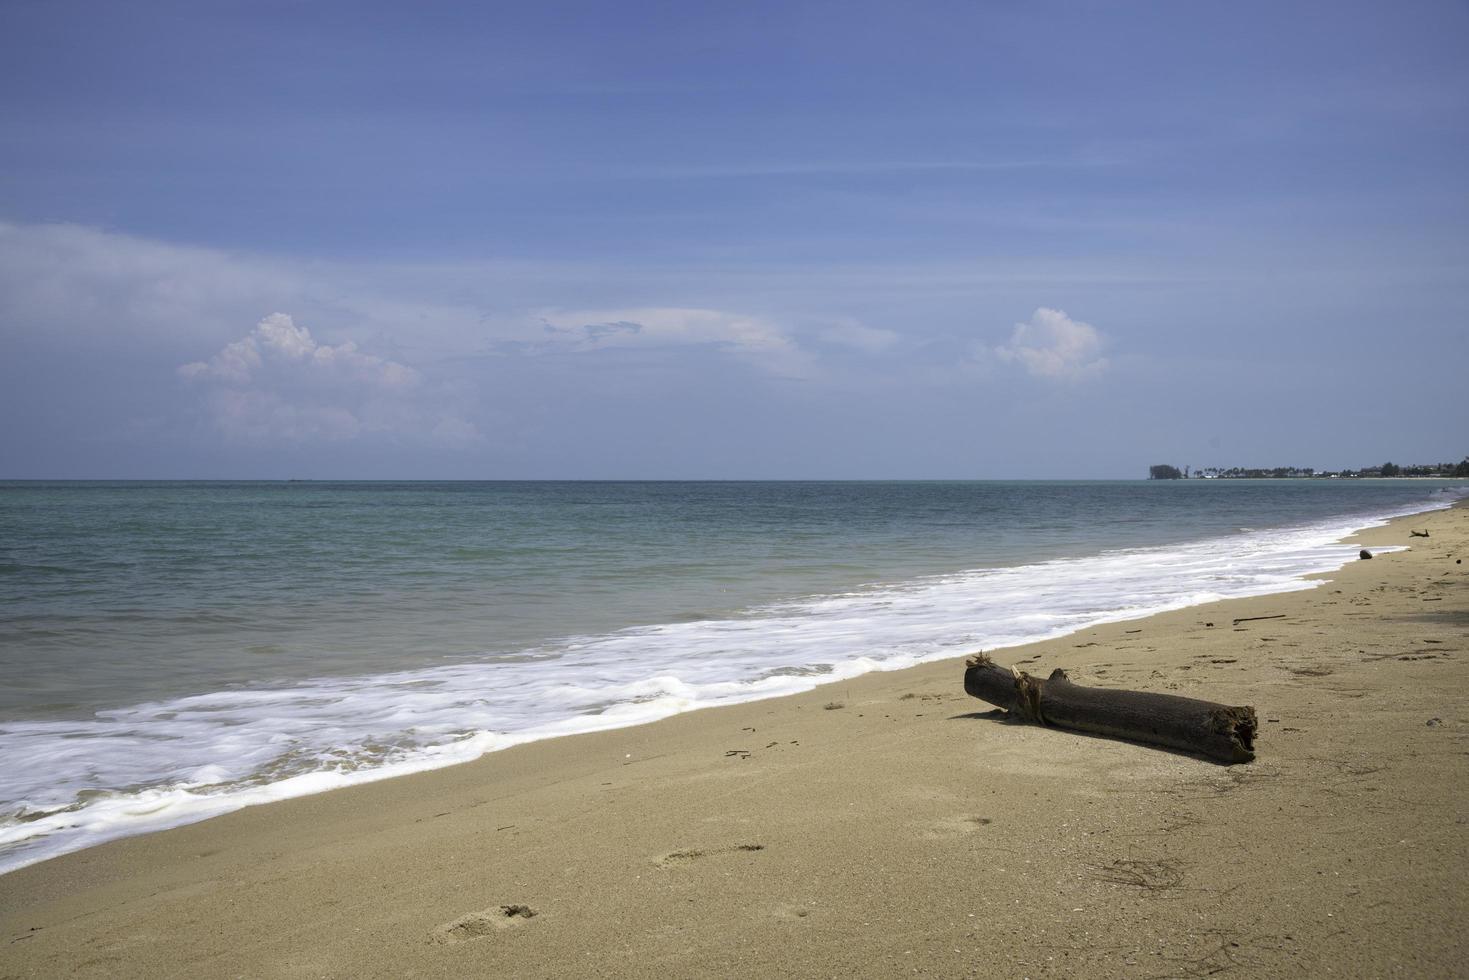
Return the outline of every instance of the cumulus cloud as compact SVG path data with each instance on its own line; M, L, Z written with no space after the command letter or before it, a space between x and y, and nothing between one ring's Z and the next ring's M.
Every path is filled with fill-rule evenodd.
M1075 380L1104 371L1108 363L1101 355L1103 340L1101 333L1091 324L1073 319L1061 310L1042 307L1036 310L1028 322L1015 323L1009 343L993 348L992 352L1000 360L1021 365L1033 376L1056 380Z
M186 363L178 368L179 375L191 379L210 379L233 384L247 384L269 359L281 365L297 365L309 371L328 374L367 385L390 389L409 388L421 380L417 370L391 360L364 353L351 340L335 346L316 343L307 328L297 326L289 314L274 313L261 320L249 335L228 345L208 361Z
M181 377L203 387L203 406L212 423L228 438L246 443L345 441L375 435L445 445L466 445L479 439L474 425L438 405L435 393L422 391L422 374L407 365L363 351L352 340L336 345L319 343L287 313L274 313L259 321L249 335L232 342L208 360L185 363L176 370Z

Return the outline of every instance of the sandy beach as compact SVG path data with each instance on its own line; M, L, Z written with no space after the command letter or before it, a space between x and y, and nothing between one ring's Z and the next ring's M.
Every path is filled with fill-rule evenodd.
M1063 666L1078 683L1177 693L1258 709L1258 759L1232 768L1158 749L1009 722L962 692L962 659L864 677L799 696L685 714L653 725L524 745L465 765L236 812L204 823L96 847L0 876L0 977L109 976L980 976L985 977L1462 976L1469 943L1469 569L1469 509L1462 507L1399 520L1359 536L1364 547L1412 545L1341 569L1313 590L1198 606L995 653L995 660L1043 674Z

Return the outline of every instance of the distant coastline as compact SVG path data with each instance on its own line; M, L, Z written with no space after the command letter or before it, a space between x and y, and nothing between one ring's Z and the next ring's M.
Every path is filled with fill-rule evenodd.
M1285 466L1264 468L1246 467L1221 468L1217 467L1190 468L1161 464L1150 467L1149 479L1347 479L1382 478L1469 478L1469 455L1461 461L1454 463L1400 465L1389 462L1380 465L1356 469L1320 470L1310 467Z

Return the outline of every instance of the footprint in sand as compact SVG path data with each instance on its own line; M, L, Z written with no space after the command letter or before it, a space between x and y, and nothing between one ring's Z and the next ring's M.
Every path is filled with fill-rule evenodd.
M796 904L783 904L774 907L770 912L770 917L780 922L795 924L809 924L812 910L811 906Z
M763 844L744 843L715 848L687 849L668 853L655 858L652 863L659 868L670 869L685 866L699 860L720 855L756 852L762 851L766 848Z
M971 815L960 815L929 824L922 834L925 839L934 840L947 840L967 835L988 826L993 822L990 818Z
M439 944L450 945L485 937L506 929L513 928L535 918L539 913L529 906L521 904L508 904L494 907L466 915L435 927L430 933L430 940Z

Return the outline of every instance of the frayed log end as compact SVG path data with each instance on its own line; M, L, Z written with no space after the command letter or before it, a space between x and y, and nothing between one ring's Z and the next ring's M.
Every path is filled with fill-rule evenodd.
M1249 762L1255 758L1254 743L1258 730L1258 722L1254 708L1250 706L1226 706L1215 710L1210 717L1215 732L1224 738L1233 751L1232 762Z

